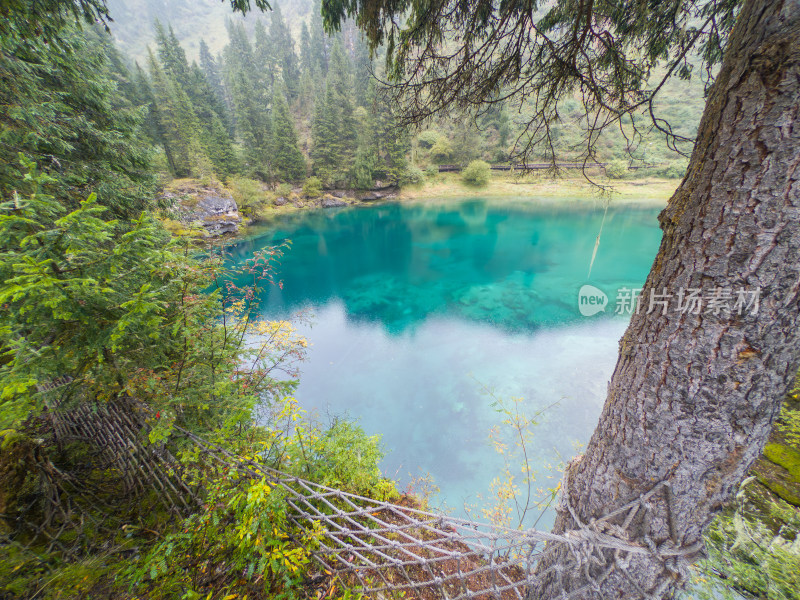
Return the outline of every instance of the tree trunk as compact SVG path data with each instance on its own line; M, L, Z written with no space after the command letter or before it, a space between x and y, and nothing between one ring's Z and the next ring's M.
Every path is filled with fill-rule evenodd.
M720 73L711 91L686 177L659 218L665 235L644 288L639 310L620 343L620 352L600 421L582 457L572 460L565 473L554 533L586 527L651 548L651 553L637 554L608 550L595 554L593 560L561 545L547 548L538 566L539 585L531 591L531 598L589 598L625 598L662 597L686 576L686 566L700 554L703 530L732 494L759 455L800 362L800 22L799 0L746 0L730 38ZM699 313L677 311L680 290L700 289L706 299L717 290L731 290L731 314L705 303ZM735 305L739 289L756 292L760 287L760 304L755 315L751 307L738 315ZM655 488L655 493L638 509L590 524ZM648 315L652 293L661 294L673 294L665 314L661 303ZM652 553L682 553L685 560L663 559Z

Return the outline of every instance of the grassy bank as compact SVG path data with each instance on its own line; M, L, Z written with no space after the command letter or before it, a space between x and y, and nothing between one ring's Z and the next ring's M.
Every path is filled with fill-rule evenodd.
M489 183L482 187L469 186L463 182L459 173L442 173L420 184L404 187L399 194L399 198L404 200L428 198L453 198L469 196L492 197L535 197L543 199L598 200L609 198L615 203L626 203L661 205L665 204L681 180L648 177L637 179L614 180L598 175L593 184L577 173L569 172L564 177L554 178L539 174L516 176L501 172L493 172Z

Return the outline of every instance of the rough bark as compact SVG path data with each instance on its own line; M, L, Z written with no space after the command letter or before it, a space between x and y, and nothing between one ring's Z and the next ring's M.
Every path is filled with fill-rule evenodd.
M620 352L600 421L583 455L569 464L562 486L563 494L554 531L561 533L588 524L652 489L658 482L668 481L673 498L663 489L648 500L649 511L639 510L629 524L621 514L604 530L658 550L685 548L688 563L695 559L704 528L734 492L761 450L800 361L800 80L800 3L796 0L746 0L730 38L720 74L710 94L686 177L660 216L664 237L643 292L643 303L620 343ZM530 595L534 598L562 598L562 590L574 598L635 598L663 596L686 575L681 564L654 556L604 552L605 563L582 563L575 553L557 546L548 550L539 566L542 582ZM761 290L759 312L742 314L682 313L675 311L677 299L673 298L665 315L660 308L647 315L651 292L678 294L680 289L699 288L707 295L716 288Z

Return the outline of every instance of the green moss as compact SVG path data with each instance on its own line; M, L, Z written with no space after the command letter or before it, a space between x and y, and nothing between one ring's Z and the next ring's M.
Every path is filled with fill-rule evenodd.
M0 450L8 450L15 444L25 439L25 435L14 429L6 429L1 431L0 432Z
M196 236L201 234L200 228L192 228L178 221L164 217L161 221L164 227L171 233L176 236Z
M788 488L780 483L757 472L756 476L759 482L775 494L787 502L795 506L800 506L800 496L794 493Z
M746 597L756 597L768 600L800 600L800 554L794 542L798 534L798 510L778 499L761 485L747 485L754 480L747 478L734 503L717 516L704 534L706 544L707 558L699 563L691 597L701 599L741 598L744 591ZM775 484L775 472L781 468L765 460L761 460L756 471L759 481L765 485Z
M780 419L775 426L776 430L784 435L786 442L795 446L800 447L800 409L790 407L790 403L797 404L798 394L793 394L789 399L782 409Z
M787 470L794 481L800 482L800 452L790 447L775 443L769 443L764 449L764 456L769 460Z

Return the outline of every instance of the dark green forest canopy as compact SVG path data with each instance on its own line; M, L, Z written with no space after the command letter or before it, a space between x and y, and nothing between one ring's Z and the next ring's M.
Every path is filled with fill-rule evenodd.
M658 0L561 0L553 4L531 0L474 1L454 0L323 0L322 9L327 29L337 31L348 17L353 17L366 35L371 48L386 46L387 75L394 84L395 100L402 101L404 122L413 124L453 109L481 111L495 103L510 100L529 105L527 129L520 138L519 151L524 158L534 147L545 146L554 154L551 126L560 120L560 102L578 96L585 107L585 158L592 158L599 133L610 125L630 124L634 145L643 127L636 124L635 115L648 114L647 128L661 130L670 145L691 141L676 133L654 110L654 101L667 80L674 75L688 80L699 70L710 81L714 66L719 63L740 2L736 0L669 2Z
M149 160L149 146L140 134L141 112L137 95L122 57L118 54L107 35L91 26L80 31L71 23L60 28L58 43L47 43L41 38L29 38L15 29L0 37L0 186L0 198L10 199L25 175L18 159L20 152L36 160L40 167L56 176L51 191L69 206L76 207L92 192L96 192L104 205L112 208L117 216L137 216L141 210L148 206L154 183Z

